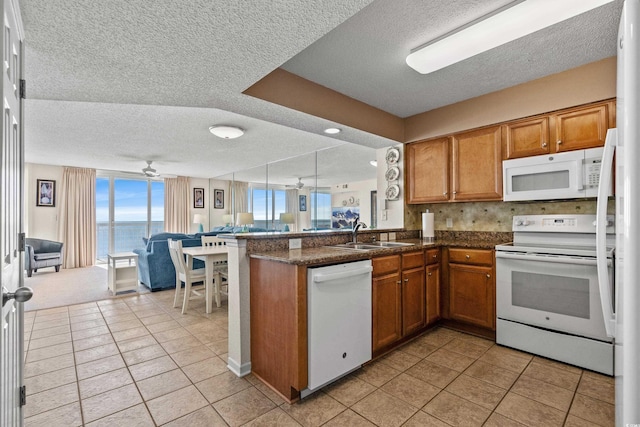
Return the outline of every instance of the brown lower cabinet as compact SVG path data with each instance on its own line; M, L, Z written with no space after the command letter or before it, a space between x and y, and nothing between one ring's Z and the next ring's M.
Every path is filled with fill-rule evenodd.
M426 278L426 324L429 325L437 321L441 318L441 312L440 308L441 298L440 292L441 280L440 249L431 249L426 251L425 256L426 267L425 268Z
M449 318L467 324L495 331L495 301L494 254L492 250L449 248L448 279Z
M372 348L374 355L391 347L394 343L423 329L426 324L426 308L427 304L425 274L424 251L417 251L408 253L373 258L372 305Z

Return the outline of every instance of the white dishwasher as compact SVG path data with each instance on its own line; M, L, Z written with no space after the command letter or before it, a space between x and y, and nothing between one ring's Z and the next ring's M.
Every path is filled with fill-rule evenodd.
M371 291L372 277L372 265L370 260L361 261L308 269L307 281L308 339L308 388L300 392L303 398L329 383L356 369L372 358L372 342L372 295Z

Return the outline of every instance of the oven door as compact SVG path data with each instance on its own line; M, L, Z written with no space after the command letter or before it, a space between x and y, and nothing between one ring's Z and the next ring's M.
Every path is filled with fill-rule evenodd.
M496 282L497 317L503 319L552 330L605 341L612 341L606 335L599 291L596 258L564 256L497 251L496 256ZM609 273L612 279L612 260L608 259Z

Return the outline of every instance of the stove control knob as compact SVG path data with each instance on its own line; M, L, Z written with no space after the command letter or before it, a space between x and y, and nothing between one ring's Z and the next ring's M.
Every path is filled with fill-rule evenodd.
M526 226L530 225L530 224L529 220L516 220L515 223L516 226Z

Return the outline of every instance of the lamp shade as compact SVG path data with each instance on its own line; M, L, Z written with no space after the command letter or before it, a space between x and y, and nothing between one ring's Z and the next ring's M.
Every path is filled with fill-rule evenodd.
M194 216L193 223L196 224L203 224L205 221L204 215L200 214L195 214Z
M292 224L295 222L295 218L293 213L280 213L280 217L279 222L282 224Z
M246 225L253 224L254 222L254 218L253 213L238 213L237 216L236 224L239 225Z

